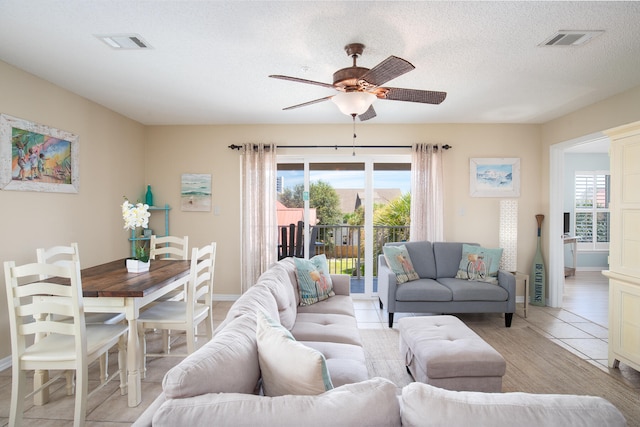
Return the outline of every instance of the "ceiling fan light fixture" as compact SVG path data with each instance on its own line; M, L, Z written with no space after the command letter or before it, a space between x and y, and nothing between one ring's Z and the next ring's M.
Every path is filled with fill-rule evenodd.
M360 115L367 111L373 102L377 99L375 95L368 92L362 92L355 91L351 92L342 92L332 97L332 101L336 104L342 113L349 116Z

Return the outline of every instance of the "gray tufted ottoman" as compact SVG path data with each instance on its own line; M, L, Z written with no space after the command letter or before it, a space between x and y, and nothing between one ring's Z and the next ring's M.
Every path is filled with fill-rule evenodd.
M399 320L400 342L400 352L404 357L407 368L414 380L449 390L465 391L502 392L502 378L506 370L506 362L500 354L455 316L444 315L440 316L406 317Z

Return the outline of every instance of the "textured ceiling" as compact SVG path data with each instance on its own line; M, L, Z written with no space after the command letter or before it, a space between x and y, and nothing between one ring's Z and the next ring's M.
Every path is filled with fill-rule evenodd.
M374 103L378 116L365 123L541 123L640 85L640 2L483 2L382 1L324 2L188 1L0 0L0 60L15 66L145 124L348 123L352 119L340 113L334 103L326 102L284 112L281 108L334 94L331 89L267 78L268 74L282 74L331 83L333 71L352 65L343 48L347 43L360 42L367 46L357 65L370 68L392 54L412 62L416 69L388 83L392 86L448 92L447 99L439 106L383 100ZM605 30L604 34L579 47L538 47L558 30ZM96 34L137 33L150 44L152 49L115 51L96 38Z

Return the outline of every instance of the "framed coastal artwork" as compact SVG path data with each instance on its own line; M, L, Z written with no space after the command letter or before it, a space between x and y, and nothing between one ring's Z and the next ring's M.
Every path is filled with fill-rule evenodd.
M520 193L520 158L470 158L470 195L473 197L519 197Z
M181 211L211 211L212 201L211 183L212 181L211 174L182 174L181 179Z
M0 188L4 190L75 193L79 192L79 153L78 136L68 132L0 113Z

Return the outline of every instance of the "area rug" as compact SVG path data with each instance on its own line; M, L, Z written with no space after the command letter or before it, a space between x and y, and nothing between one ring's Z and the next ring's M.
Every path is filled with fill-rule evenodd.
M640 426L640 393L618 379L608 374L545 338L529 327L516 328L472 327L477 333L503 355L507 362L507 370L503 380L503 392L515 392L591 395L600 396L610 401L623 413L629 426ZM380 376L390 380L400 387L407 385L413 380L407 373L403 361L399 353L399 334L397 329L361 329L360 333L363 341L370 376Z

